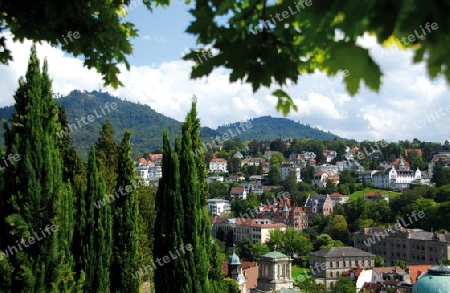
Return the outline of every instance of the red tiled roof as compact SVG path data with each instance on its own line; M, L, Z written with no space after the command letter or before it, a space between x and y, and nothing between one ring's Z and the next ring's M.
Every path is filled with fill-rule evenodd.
M223 223L227 220L231 218L232 217L226 216L215 216L211 218L210 219L210 223L213 224L218 224Z
M337 193L333 193L328 195L331 197L346 197L347 195Z
M222 158L214 158L210 161L213 162L224 163L228 162L224 159Z
M258 267L256 264L255 266L245 269L243 269L243 272L246 278L246 288L249 289L256 288L257 284L258 272Z
M245 189L244 187L239 186L237 187L232 187L230 193L236 194L240 194L244 193Z
M376 267L371 269L375 272L380 275L383 273L393 272L395 270L397 272L404 272L404 270L399 267Z
M431 265L411 265L406 268L408 268L410 272L409 273L411 277L412 283L415 284L419 276L420 277L422 273L427 273L429 268L433 266Z

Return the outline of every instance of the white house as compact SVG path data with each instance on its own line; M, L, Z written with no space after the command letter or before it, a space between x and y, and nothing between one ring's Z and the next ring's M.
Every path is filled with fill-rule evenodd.
M230 193L230 198L239 198L245 200L247 195L247 192L246 192L244 187L240 186L236 187L232 187Z
M213 216L219 216L224 213L228 213L231 212L231 205L230 205L228 200L220 199L208 199L207 210L208 208L208 213Z
M333 194L329 194L329 196L333 204L333 207L337 205L338 204L344 204L348 202L349 196L347 195L336 193L331 193Z
M221 158L213 158L209 163L209 171L212 172L228 172L227 169L227 162L225 159Z
M210 184L216 181L222 182L224 181L224 177L222 176L208 176L206 180L208 184Z
M400 157L398 165L398 171L393 164L391 168L384 171L379 171L372 175L372 180L373 186L377 188L386 189L404 189L409 188L411 182L422 179L422 172L418 169L415 171L409 169L409 165L408 167Z
M241 176L229 176L231 177L226 177L225 180L225 182L230 183L235 182L239 182L245 180L245 177Z
M331 174L331 172L329 171L320 171L319 173L315 174L313 180L313 184L318 187L326 187L327 185L327 180L329 179L335 182L336 187L339 183L339 175L337 174Z

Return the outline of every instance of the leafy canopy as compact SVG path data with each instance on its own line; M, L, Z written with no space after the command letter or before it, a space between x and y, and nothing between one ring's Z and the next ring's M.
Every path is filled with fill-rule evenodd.
M335 76L340 72L347 72L343 78L349 93L354 96L359 90L362 81L369 88L377 92L380 88L382 73L379 66L372 58L368 50L356 42L358 37L368 34L376 37L378 43L386 47L411 48L414 53L413 62L426 61L429 76L433 78L443 75L450 82L450 59L445 56L450 47L449 37L450 23L447 12L450 8L450 2L443 1L435 2L416 0L390 1L386 0L337 0L277 1L255 0L196 0L194 9L190 10L194 19L186 31L196 36L198 44L203 45L202 49L193 49L182 58L196 63L192 66L191 78L207 77L215 68L224 67L230 70L229 79L231 83L240 80L252 85L254 92L262 87L279 86L273 93L278 99L277 109L285 115L292 109L297 110L292 99L282 87L298 82L300 75L320 71L330 76ZM0 1L0 32L7 31L13 35L13 39L22 41L26 38L35 41L45 41L67 52L84 58L84 65L101 73L106 85L118 86L122 84L118 78L120 63L130 68L127 58L132 52L130 40L138 35L134 24L126 21L127 11L143 3L149 11L155 6L167 6L170 0L149 0L75 1L42 0L34 1ZM5 46L5 36L0 36L0 63L8 64L12 53ZM67 43L61 40L69 32L79 32L80 37ZM212 57L199 63L197 54L207 54ZM416 31L420 37L414 37Z

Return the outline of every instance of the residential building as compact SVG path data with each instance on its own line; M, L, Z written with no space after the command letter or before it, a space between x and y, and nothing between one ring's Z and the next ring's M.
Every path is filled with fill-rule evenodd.
M329 194L329 196L332 202L334 208L337 204L344 204L348 202L349 196L347 195L336 193L331 193L333 194Z
M368 182L372 182L372 178L374 174L380 171L381 170L366 170L364 171L359 171L358 174L358 181L361 183Z
M247 196L247 192L246 192L244 187L240 186L236 187L232 187L230 191L230 197L231 199L235 198L239 198L245 200Z
M325 187L327 186L327 182L328 180L332 180L336 187L339 183L339 175L337 174L331 174L330 171L321 171L317 173L316 173L313 178L313 185L317 186L318 187Z
M262 293L283 292L282 290L286 289L293 288L294 281L292 278L292 258L277 251L272 251L262 256L257 259L258 265L258 275L257 284L256 288L250 288L250 293Z
M137 174L137 177L141 180L147 185L151 182L154 182L157 186L157 183L162 176L162 169L160 165L155 165L155 163L149 160L143 159L145 158L141 158L136 162L135 163L135 170Z
M208 176L206 180L208 184L210 184L217 181L219 182L223 182L224 181L224 177L222 176Z
M325 150L323 154L326 159L327 164L328 163L331 163L336 157L337 156L337 152L333 150Z
M369 201L375 201L384 200L388 202L389 202L389 196L386 194L380 191L373 191L375 192L370 192L366 194L363 195L363 199Z
M219 216L222 214L231 212L231 206L228 200L220 199L208 199L207 202L208 202L207 207L209 215L215 216Z
M289 198L282 198L278 203L262 205L258 207L256 211L255 218L266 218L270 220L275 223L284 223L289 227L293 227L295 230L302 231L308 227L308 218L304 209L300 207L291 206Z
M286 224L282 223L275 223L267 219L253 219L237 218L234 223L235 223L233 230L234 241L239 243L243 241L246 236L254 243L258 242L265 243L269 240L270 236L270 231L277 230L286 231Z
M321 164L323 165L315 166L315 172L318 173L322 171L326 171L332 175L335 175L339 173L339 168L337 166L329 164Z
M223 172L227 173L228 172L227 167L227 162L225 159L221 158L213 158L209 163L209 171L212 172Z
M354 233L354 246L368 252L381 256L385 261L386 265L394 265L395 260L400 260L404 261L408 264L428 264L437 263L443 259L449 259L450 255L450 234L439 234L435 232L429 232L418 229L407 229L402 227L400 230L388 229L375 227L369 228L361 228L360 231ZM408 226L412 223L406 223Z
M240 151L238 151L232 156L235 158L243 159L244 156L243 155Z
M281 153L277 151L265 151L264 153L264 157L268 160L270 160L274 155L279 154Z
M316 283L323 283L328 288L331 284L336 282L336 278L342 275L350 269L355 267L366 268L371 268L375 262L375 255L356 248L346 246L348 247L335 247L324 249L310 253L310 259L311 275L316 281Z
M210 219L212 225L211 236L216 237L219 230L224 231L222 232L226 233L233 230L234 243L241 243L246 237L250 239L253 243L259 242L264 243L269 239L270 231L277 230L286 231L286 224L282 223L275 223L269 219L258 219L238 218L234 218L217 216Z
M286 180L291 171L295 173L296 182L298 183L302 181L301 178L300 166L298 166L291 162L283 162L280 167L281 169L281 179L282 181Z
M364 168L358 161L351 158L348 159L343 161L336 162L336 166L340 172L345 171L343 170L353 171L357 171L359 172L364 171Z
M325 195L318 194L314 195L309 195L306 201L304 208L307 215L308 219L312 219L317 215L321 216L322 217L332 214L333 210L333 204L331 199L329 195Z
M161 164L163 158L163 154L148 154L148 156L149 160L153 162L157 165Z
M246 193L248 194L251 192L252 192L258 195L262 195L264 191L264 186L260 183L252 184L254 183L241 183L240 186L244 188Z
M225 182L229 183L236 182L244 181L245 179L245 177L241 176L230 176L225 178Z
M244 158L241 162L241 167L243 167L245 165L253 166L257 166L257 167L265 162L265 160L264 158L250 157L246 157L248 158Z
M266 176L260 175L253 175L249 177L249 181L251 182L255 181L258 184L262 184L263 181L264 183L265 177Z
M391 189L395 190L408 189L412 181L422 179L422 172L418 169L415 171L409 169L409 164L407 165L404 161L400 159L396 165L395 161L392 165L392 167L384 171L378 171L372 175L372 183L374 187L382 189ZM397 164L398 169L399 170L395 169Z
M315 166L316 162L315 157L316 159L316 154L313 152L304 152L301 154L291 154L289 158L289 162L293 162L296 165L300 166L301 168L305 168L307 165L308 164L311 166Z

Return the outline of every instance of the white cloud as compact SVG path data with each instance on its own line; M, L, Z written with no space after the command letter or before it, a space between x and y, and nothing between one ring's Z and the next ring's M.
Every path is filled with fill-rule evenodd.
M450 132L450 112L444 111L438 118L435 113L450 104L447 98L450 92L448 86L442 79L432 81L428 78L423 64L411 65L412 52L378 48L372 38L366 37L361 41L372 53L377 52L375 59L379 62L384 73L382 86L379 93L375 93L363 86L359 94L354 97L349 96L342 81L342 75L330 80L322 73L301 76L298 85L291 85L284 89L290 93L298 107L298 112L292 112L287 118L317 126L347 138L379 140L384 139L392 141L416 138L433 141L444 141ZM209 77L195 80L189 79L191 63L183 61L169 61L157 66L131 66L130 72L121 67L120 78L125 86L116 90L107 88L113 95L148 105L157 111L180 121L184 120L193 94L198 96L198 111L203 125L215 128L219 125L265 115L281 117L281 113L275 112L276 98L269 94L273 89L262 89L254 94L250 85L238 83L229 84L228 70L223 69L215 70ZM58 49L45 44L38 46L38 55L41 59L47 57L49 64L49 72L53 80L54 92L66 94L74 89L91 91L97 89L102 82L101 77L96 71L83 68L81 60L67 56ZM27 42L23 44L7 42L7 46L12 49L14 60L8 66L0 65L0 107L14 103L13 96L19 76L25 74L31 42ZM417 122L427 118L434 114L434 119L427 119L425 125L417 128ZM156 40L149 36L149 40Z

